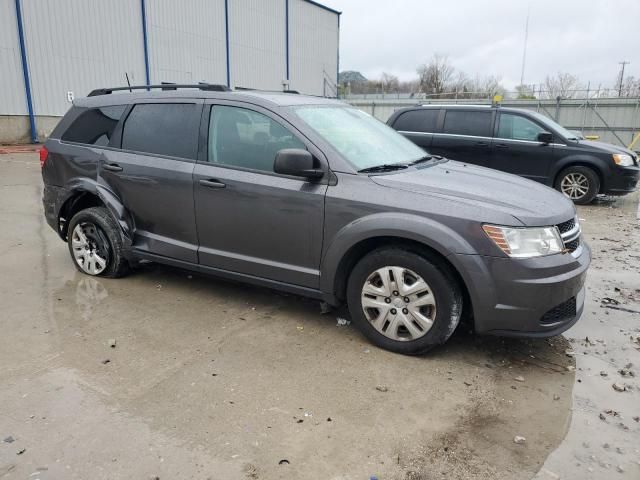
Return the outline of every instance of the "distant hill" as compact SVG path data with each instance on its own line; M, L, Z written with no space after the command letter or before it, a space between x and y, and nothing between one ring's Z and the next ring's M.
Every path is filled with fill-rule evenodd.
M355 71L344 71L339 73L339 83L345 85L343 84L351 83L352 85L360 83L365 83L369 80L360 73L361 72Z

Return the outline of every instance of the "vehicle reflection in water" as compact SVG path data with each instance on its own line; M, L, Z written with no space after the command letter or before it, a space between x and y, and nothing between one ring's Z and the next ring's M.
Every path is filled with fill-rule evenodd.
M83 276L76 284L76 293L75 297L76 303L79 308L79 313L83 320L88 321L91 317L96 306L98 305L110 295L106 287L100 281L93 277Z

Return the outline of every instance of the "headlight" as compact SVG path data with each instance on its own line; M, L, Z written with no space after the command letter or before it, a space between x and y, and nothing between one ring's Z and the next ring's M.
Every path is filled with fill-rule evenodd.
M483 229L490 239L504 252L511 257L518 258L527 258L548 255L562 252L564 248L559 232L556 227L535 227L529 228L507 227L488 225L484 225Z
M619 166L633 166L634 164L633 160L631 156L627 154L613 154L612 156L615 163Z

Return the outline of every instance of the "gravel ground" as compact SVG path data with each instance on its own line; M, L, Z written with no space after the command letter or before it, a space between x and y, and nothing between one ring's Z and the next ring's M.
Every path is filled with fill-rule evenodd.
M41 178L36 153L0 155L0 315L3 331L0 342L0 478L63 479L151 478L242 479L399 479L519 479L540 478L603 478L603 474L638 479L639 410L637 378L617 372L630 362L640 366L637 338L640 315L640 254L636 196L579 209L595 255L584 319L563 337L525 341L475 337L461 328L446 346L423 358L401 357L373 347L351 326L337 326L336 313L321 314L317 303L267 290L227 282L150 264L123 280L92 279L75 271L65 246L43 220L41 204ZM629 390L617 393L613 382Z

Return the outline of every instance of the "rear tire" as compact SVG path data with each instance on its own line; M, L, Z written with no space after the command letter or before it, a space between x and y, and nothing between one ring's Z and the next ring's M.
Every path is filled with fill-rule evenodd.
M73 216L69 224L67 243L72 260L77 269L86 275L112 278L121 277L129 272L129 264L122 254L123 248L119 227L107 209L103 207L93 207L79 211Z
M582 205L591 203L598 194L600 187L600 181L598 175L593 169L583 166L572 166L562 171L558 176L555 183L555 188L569 198L576 204Z
M442 262L419 253L398 247L384 247L368 254L357 263L350 275L347 288L347 302L353 322L370 341L379 347L398 353L410 355L422 354L446 342L453 333L459 322L462 314L463 298L459 284L449 268Z

